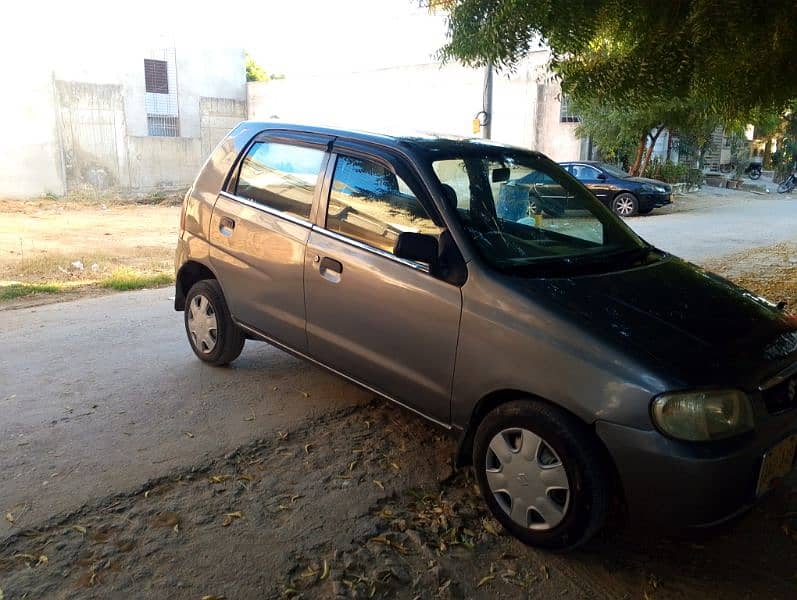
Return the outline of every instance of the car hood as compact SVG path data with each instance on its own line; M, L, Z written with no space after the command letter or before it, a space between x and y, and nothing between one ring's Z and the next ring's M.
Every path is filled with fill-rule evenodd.
M626 177L625 180L641 184L650 184L666 188L664 189L669 189L669 185L661 181L649 178L641 177Z
M525 280L524 286L534 300L548 305L551 311L561 312L594 335L639 358L646 357L663 376L675 377L684 385L730 385L753 389L764 378L797 359L797 319L766 301L720 277L675 257L666 256L652 264L616 272L574 277Z

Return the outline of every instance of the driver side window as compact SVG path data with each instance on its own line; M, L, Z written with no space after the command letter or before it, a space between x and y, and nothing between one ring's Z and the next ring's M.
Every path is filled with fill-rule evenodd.
M326 228L393 254L400 233L405 232L423 233L438 236L443 229L435 225L422 205L404 181L390 169L376 161L340 155L337 159L328 204Z

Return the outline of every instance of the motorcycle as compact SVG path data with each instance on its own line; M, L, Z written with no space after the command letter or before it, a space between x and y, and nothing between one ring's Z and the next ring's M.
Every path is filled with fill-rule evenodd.
M750 163L743 172L752 180L756 180L760 178L762 174L762 163Z

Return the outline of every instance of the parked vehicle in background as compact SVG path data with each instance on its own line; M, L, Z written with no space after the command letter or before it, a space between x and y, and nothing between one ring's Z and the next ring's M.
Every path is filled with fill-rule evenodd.
M752 162L745 168L744 173L752 180L756 180L760 178L762 174L762 163L756 162Z
M617 167L597 161L573 161L559 163L570 173L585 185L600 200L616 214L622 217L629 217L638 214L648 214L655 208L670 204L672 200L672 188L667 184L658 180L641 177L632 177Z
M458 465L472 465L486 504L501 524L522 542L546 548L569 549L586 541L602 527L616 497L632 518L652 519L672 528L707 525L731 518L750 507L792 468L797 440L797 320L770 303L644 242L569 173L539 153L477 141L383 136L281 124L246 122L234 129L209 158L184 200L177 251L175 308L183 312L188 341L199 360L223 366L239 356L247 339L265 341L321 366L422 415L459 436ZM544 201L559 199L547 215Z
M777 189L778 193L787 193L792 191L797 185L797 175L795 175L795 168L793 168L791 173L779 184Z

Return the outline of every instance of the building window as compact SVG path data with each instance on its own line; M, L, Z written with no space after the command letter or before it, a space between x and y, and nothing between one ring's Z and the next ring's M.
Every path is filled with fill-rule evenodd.
M565 123L576 123L580 121L579 116L572 113L569 105L569 101L568 97L562 93L560 103L560 122Z
M149 54L159 58L144 58L145 107L147 116L147 123L148 135L163 137L176 137L180 136L179 127L179 115L176 90L176 63L173 49L166 49Z
M165 115L159 115L147 114L148 136L156 136L175 137L179 136L179 120L177 116Z
M169 93L167 60L160 60L144 59L145 82L146 92L152 93L165 94Z

